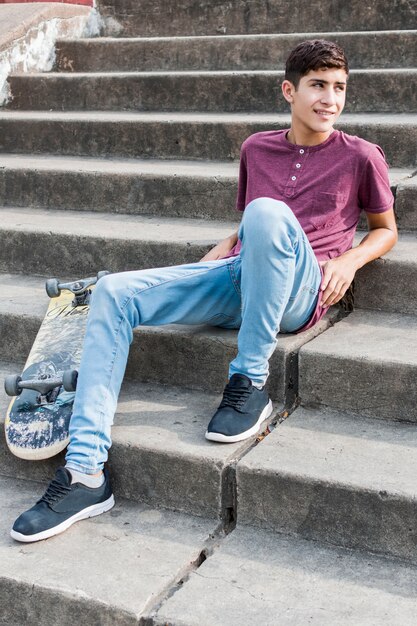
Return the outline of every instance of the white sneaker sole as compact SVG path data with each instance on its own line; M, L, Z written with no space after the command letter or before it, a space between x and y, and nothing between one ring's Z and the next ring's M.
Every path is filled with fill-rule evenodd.
M271 400L269 402L265 407L256 423L251 428L244 432L240 433L236 435L229 436L219 433L206 431L205 438L211 441L219 442L224 443L233 443L241 441L246 439L258 433L261 424L265 420L271 415L273 408Z
M49 538L63 532L76 522L85 519L99 515L113 508L115 503L113 494L109 499L104 502L93 505L84 509L53 528L31 535L24 535L11 529L10 534L12 538L20 542L25 542L25 543L38 541Z

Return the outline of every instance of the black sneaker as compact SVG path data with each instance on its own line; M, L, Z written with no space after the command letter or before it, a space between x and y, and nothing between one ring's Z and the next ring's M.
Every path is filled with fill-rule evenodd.
M64 531L77 521L98 515L114 507L114 499L111 488L108 472L105 468L104 475L105 479L103 485L97 488L90 488L78 482L71 484L72 476L66 468L61 467L56 470L56 475L49 485L44 495L32 508L21 514L15 522L11 531L11 537L20 542L32 542L48 538Z
M206 439L218 442L234 443L250 437L258 432L261 424L272 413L272 403L265 389L259 389L255 387L247 376L240 374L233 374L225 388L220 406L211 420L209 424L205 435Z

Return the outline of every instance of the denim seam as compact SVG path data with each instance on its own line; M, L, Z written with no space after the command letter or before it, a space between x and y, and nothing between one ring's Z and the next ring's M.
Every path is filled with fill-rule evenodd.
M238 295L241 296L241 291L238 279L237 278L235 268L235 262L228 264L229 273L235 290Z

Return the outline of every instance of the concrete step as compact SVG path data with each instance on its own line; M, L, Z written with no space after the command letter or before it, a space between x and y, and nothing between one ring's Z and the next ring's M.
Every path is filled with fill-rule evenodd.
M0 115L0 148L3 152L36 153L50 153L85 156L142 157L230 161L238 159L242 142L250 135L259 131L290 128L290 119L289 115L275 114L199 113L57 112L42 111L36 112L7 111L1 110ZM415 168L417 163L417 116L413 114L390 115L366 114L343 114L338 126L342 131L359 136L382 146L391 167L404 168Z
M239 222L241 214L235 209L239 163L182 161L123 159L106 159L76 157L0 154L0 194L5 205L19 207L66 209L132 214L142 214ZM396 197L396 208L399 224L409 230L417 229L417 177L412 178L412 170L393 168L390 172L391 189ZM406 203L400 196L401 192L406 194Z
M319 38L338 42L344 49L351 68L375 69L380 68L413 67L417 66L417 31L406 31L379 31L337 33L331 32L319 33L276 34L184 37L122 38L98 38L79 40L59 40L56 45L56 70L64 72L130 71L227 70L279 70L284 68L289 51L299 43L307 39Z
M261 623L266 626L304 626L309 623L324 626L412 626L415 621L417 585L415 567L400 561L323 545L316 542L293 539L250 527L239 527L228 536L217 551L190 575L189 581L160 607L153 621L154 626L176 625L192 626L196 624L242 626L250 626Z
M235 210L238 173L238 163L212 162L117 159L108 160L95 158L2 154L0 158L0 195L6 205L20 207L67 209L130 214L145 214L166 217L198 218L207 220L240 221L241 213ZM392 173L393 189L399 180L406 179L410 172L406 170L397 170Z
M235 511L235 466L237 461L254 443L255 438L239 443L225 446L208 442L204 436L207 425L219 404L221 395L156 384L125 381L120 397L112 433L113 444L109 454L109 464L116 498L123 497L157 507L162 507L213 519L226 525L233 522ZM50 480L58 466L65 464L64 453L39 463L24 461L12 455L7 448L4 435L0 433L0 474L22 479L46 481ZM6 410L10 400L3 390L3 380L7 374L21 373L24 361L14 362L0 361L0 428L2 432Z
M351 411L363 417L368 417L413 422L417 422L417 392L415 383L417 372L417 317L398 313L386 313L373 311L357 310L301 350L299 355L300 379L299 393L303 404L312 407L330 407L344 411Z
M204 326L167 325L159 327L142 327L135 330L127 367L126 376L130 380L182 386L187 388L221 393L227 380L229 363L235 356L237 349L237 333L233 330ZM26 360L48 304L44 288L44 278L11 274L0 274L1 293L5 294L0 303L0 324L2 339L0 346L0 358L7 361ZM279 409L290 409L296 401L298 388L298 364L297 355L300 347L328 328L341 316L338 307L334 307L313 329L297 334L282 334L270 362L269 393ZM80 278L78 270L71 278Z
M77 523L62 535L33 544L19 544L10 538L9 530L17 516L36 502L45 489L43 484L0 477L0 592L2 599L0 610L0 623L5 624L20 624L50 626L57 623L68 626L78 623L129 626L137 625L171 593L204 558L203 554L214 542L215 525L213 521L151 508L140 504L119 500L111 511L101 516Z
M398 185L396 187L396 203L395 201L397 219L399 228L404 229L412 230L417 218L417 203L416 199L417 189L417 177L415 172L413 177L409 178L404 178L398 181Z
M0 271L35 274L62 274L68 275L83 274L90 275L92 268L99 266L113 272L197 262L215 243L236 231L236 223L149 216L108 214L93 212L60 211L25 208L5 208L1 209L0 231L3 243L0 253Z
M416 315L417 297L417 238L415 233L401 233L400 238L396 246L383 257L363 267L356 275L354 297L356 307L363 309L370 309L378 311L395 312L411 315ZM357 245L366 233L358 232L354 238Z
M276 83L283 80L283 72L261 71L246 71L224 72L147 72L77 73L11 74L8 79L12 98L7 108L22 110L65 110L188 111L227 112L288 112L288 104L281 95ZM375 112L382 113L408 113L417 112L417 69L394 69L354 70L350 72L347 100L345 110L351 113Z
M202 4L198 4L192 0L181 0L170 6L161 1L149 0L100 0L98 4L99 10L105 21L105 33L127 36L194 35L241 34L252 33L276 33L336 31L357 31L393 29L415 29L417 25L415 0L398 0L395 4L387 3L383 0L368 0L365 10L361 0L352 0L348 5L342 0L335 0L329 8L319 0L315 0L307 5L303 0L295 0L290 3L279 0L269 0L268 4L261 0L256 0L249 3L244 0L237 0L232 3L226 0L216 0Z
M215 244L237 230L237 223L206 220L80 211L64 211L44 209L0 207L2 219L0 226L2 241L0 252L0 271L31 274L73 277L79 274L92 275L100 268L115 272L196 262ZM417 303L416 278L417 239L415 233L404 233L396 247L386 255L357 273L355 281L358 306L381 310L415 313ZM357 233L357 244L366 233Z
M333 411L299 408L241 460L237 466L238 522L282 533L351 548L381 553L417 562L417 532L414 521L417 514L417 487L415 479L417 432L415 425L367 418ZM347 380L344 387L350 387Z

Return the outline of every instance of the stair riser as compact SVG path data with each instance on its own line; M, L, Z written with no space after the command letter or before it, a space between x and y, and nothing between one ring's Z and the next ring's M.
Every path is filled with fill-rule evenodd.
M155 329L143 327L134 333L134 339L130 349L126 373L128 379L143 382L152 382L171 385L180 384L191 389L203 390L221 393L227 381L229 364L236 355L236 332L220 329L211 329L207 327L193 327L192 331L173 332L172 328L162 327ZM295 402L298 385L297 349L291 349L281 340L270 361L270 378L268 384L270 395L280 408L283 404L290 408ZM17 359L25 360L31 348L41 321L13 316L0 316L2 339L0 347L0 358L6 361ZM319 323L313 333L307 333L300 343L305 342L328 327L329 323L324 321ZM178 372L181 372L181 381L178 380Z
M144 241L73 236L69 234L52 235L46 232L33 233L14 231L5 231L2 238L2 245L0 253L0 271L7 272L64 276L87 275L94 274L97 268L105 268L112 272L116 272L197 262L221 237L204 245L190 242L186 244L168 242ZM417 268L414 258L407 261L384 260L375 261L357 273L355 280L355 306L364 308L415 315L417 308Z
M417 309L417 264L416 259L411 259L407 262L396 262L386 259L379 259L361 269L355 280L355 307L390 312L395 312L412 315L416 315Z
M407 230L413 230L416 228L417 220L417 177L414 177L413 183L399 183L397 187L395 207L397 219L397 224L400 229Z
M184 511L195 515L216 518L224 516L222 496L223 472L221 467L217 467L212 461L203 455L193 461L181 454L175 457L153 450L143 450L115 441L109 453L109 465L112 477L112 484L116 498L121 497L179 511ZM56 469L65 464L65 452L45 461L31 462L24 461L12 455L7 448L3 436L0 440L0 474L17 478L47 482L53 477ZM204 428L200 437L204 440ZM40 495L43 488L38 488ZM175 482L171 480L175 475Z
M156 175L112 174L95 172L41 170L0 168L0 195L4 206L81 210L129 214L142 214L190 218L200 218L216 220L239 221L241 216L235 209L237 186L237 169L234 177L214 175L210 178L204 177L181 175L181 168L175 176ZM395 207L399 228L405 230L417 230L417 185L408 187L400 183L391 187L396 196ZM366 220L361 219L361 227L366 230Z
M94 268L101 267L109 268L113 271L122 271L181 264L198 260L216 241L205 247L196 244L183 245L179 244L151 242L133 242L120 240L86 239L56 234L51 247L51 235L44 233L35 234L12 232L7 232L4 237L2 251L0 255L0 267L2 271L25 272L63 276L71 276L94 273ZM414 259L400 261L393 258L385 258L368 265L357 274L355 280L355 307L414 315L417 308L417 267ZM34 263L32 257L28 264L27 249L39 262Z
M238 465L237 474L239 501L239 522L305 538L310 540L326 542L340 546L383 553L417 562L417 540L414 520L417 514L417 503L413 500L389 495L385 492L364 492L341 486L301 480L297 477L266 474L259 472L252 472Z
M116 493L121 497L159 507L159 506L200 516L216 518L224 518L225 514L222 504L222 469L203 455L193 461L181 455L176 457L162 453L157 453L153 450L134 449L114 442L109 457L109 465L112 475L112 483ZM201 439L203 444L205 430L201 429ZM218 406L213 405L213 414Z
M143 0L139 2L135 0L100 0L98 7L102 16L109 18L105 26L105 34L120 34L126 36L184 35L274 33L374 30L385 30L388 24L391 30L415 28L415 3L401 0L394 3L387 3L382 0L370 0L365 6L358 0L347 3L340 0L327 5L318 0L306 4L303 0L296 0L290 4L278 0L245 2L241 0L232 3L224 0L217 0L207 3L199 3L192 0L181 0L173 4Z
M193 75L135 75L129 74L77 75L50 74L33 76L29 75L13 75L9 79L12 96L9 108L23 110L52 110L59 111L82 110L177 111L238 112L288 112L288 105L277 86L283 79L282 72L259 74ZM349 79L345 111L353 113L364 112L378 112L409 113L417 111L417 73L413 70L399 72L357 73L352 72Z
M208 326L180 326L143 327L135 330L132 344L130 348L125 378L135 381L172 385L180 385L192 389L222 393L228 377L229 363L235 358L237 351L237 331ZM337 309L330 313L313 328L298 335L281 335L276 348L269 362L270 375L267 384L269 393L275 404L275 409L292 408L296 400L298 388L298 352L301 346L310 341L334 324L340 314ZM0 327L2 339L0 346L0 360L13 362L26 360L42 320L41 318L3 314L0 318ZM179 371L181 376L179 381L178 376Z
M299 391L302 403L306 406L326 406L370 417L417 422L417 392L415 384L417 368L410 364L385 362L382 357L379 361L369 359L353 360L340 357L301 352L299 359L300 374ZM399 344L398 349L400 353L408 348Z
M217 241L207 242L207 245L199 244L177 244L170 242L160 242L86 237L41 232L35 233L12 231L4 231L2 238L2 245L0 253L0 272L6 272L45 275L73 276L94 274L98 267L107 269L112 272L184 264L198 261Z
M277 70L284 69L286 59L290 50L305 39L319 36L338 43L344 48L351 68L378 69L413 67L417 65L417 48L416 33L406 31L383 33L356 33L285 35L272 35L268 37L234 38L213 37L209 39L180 38L169 40L141 41L126 41L120 40L112 42L97 39L77 41L60 41L57 45L56 70L64 72L111 71L242 70Z
M220 122L184 122L168 121L164 123L149 121L132 122L74 121L31 121L0 119L0 149L6 152L23 153L51 153L67 155L90 156L150 157L159 158L213 160L238 160L242 142L250 135L256 132L274 129L289 128L289 119L284 121L270 122ZM337 127L348 133L356 135L382 146L391 167L413 167L417 161L417 125L401 123L397 118L395 123L372 124L343 122L343 117Z
M81 599L77 594L73 597L57 588L43 587L41 583L21 582L11 579L1 578L0 583L0 592L2 599L2 604L0 608L0 623L10 626L19 626L23 624L35 623L44 626L53 626L57 623L56 618L58 611L60 626L71 626L75 623L98 624L105 626L137 626L138 621L136 616L119 608L109 607L89 597Z
M234 208L236 200L237 178L216 177L204 178L181 176L180 170L176 176L157 176L113 175L106 173L66 172L2 169L0 173L0 195L5 206L62 209L70 209L131 214L148 214L152 215L234 221L239 221L241 215Z

